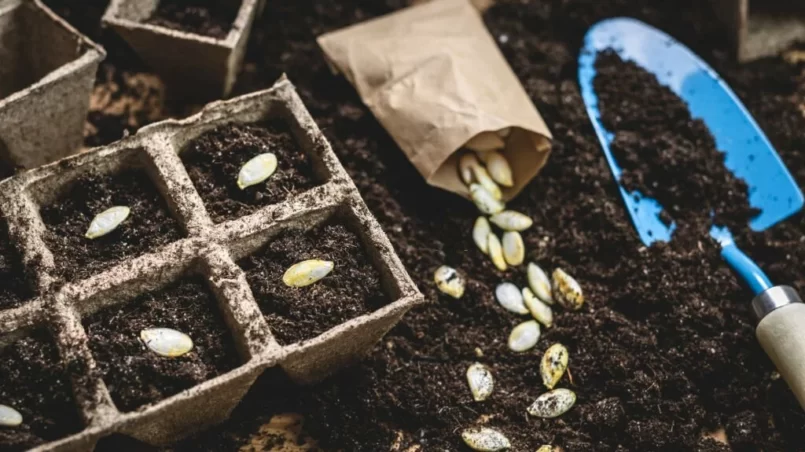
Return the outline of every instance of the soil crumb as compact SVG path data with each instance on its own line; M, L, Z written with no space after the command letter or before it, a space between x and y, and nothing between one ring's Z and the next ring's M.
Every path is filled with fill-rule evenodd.
M236 17L242 1L226 0L161 0L157 8L146 23L212 37L218 39L226 38Z

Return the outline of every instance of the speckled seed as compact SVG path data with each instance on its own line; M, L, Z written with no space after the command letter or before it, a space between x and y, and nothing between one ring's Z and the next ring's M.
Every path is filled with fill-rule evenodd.
M485 161L489 174L496 183L506 187L512 187L514 184L512 170L506 158L499 152L489 152Z
M434 273L434 280L439 290L444 293L456 299L462 298L465 290L465 280L454 268L447 266L440 266Z
M306 260L295 264L286 271L283 277L283 282L287 285L293 287L304 287L312 284L320 280L329 274L334 269L334 263L330 261L318 260L315 259L311 260Z
M500 305L509 311L517 314L524 315L530 313L524 303L523 297L518 287L513 284L505 281L497 286L495 292L496 298Z
M0 404L0 426L7 427L11 427L18 426L22 423L23 419L21 413L9 406Z
M488 234L488 247L489 255L493 263L499 271L506 271L508 267L506 263L505 259L503 255L502 245L499 239L494 233Z
M278 164L276 156L272 153L263 153L251 159L240 169L237 180L238 187L242 190L246 188L260 183L266 180L276 171Z
M534 294L544 302L550 305L554 304L554 300L552 295L551 284L547 275L536 263L529 263L527 272L528 282L530 287Z
M563 375L567 368L568 364L569 354L566 348L561 343L557 343L548 348L542 358L540 367L540 371L543 383L549 390L553 389Z
M510 448L511 444L507 437L500 432L494 429L486 427L472 427L464 430L461 435L466 445L475 451L490 452L502 451Z
M544 445L540 447L536 452L554 452L554 450L553 446L549 445Z
M475 401L484 401L492 394L494 387L494 379L490 369L486 366L480 363L473 363L467 370L466 374L469 387Z
M167 328L152 328L140 331L140 338L150 350L162 356L169 357L179 357L191 351L193 347L193 343L190 337L183 333L173 329Z
M553 390L538 397L536 400L527 410L529 414L536 417L549 418L555 418L567 412L574 404L576 400L576 396L574 392L567 389L562 388Z
M535 346L540 336L540 328L538 322L533 320L522 323L516 326L512 331L508 339L508 346L512 351L519 352L523 352L528 350Z
M525 246L522 238L519 232L514 231L504 232L502 239L502 244L503 254L506 261L510 266L517 266L523 263L525 256Z
M480 163L474 154L470 153L466 153L460 157L459 162L459 174L462 180L465 184L469 186L473 182L474 178L473 168L480 165Z
M534 318L536 320L549 329L553 322L553 314L550 306L539 300L529 288L523 288L522 293L524 304Z
M577 310L581 308L584 302L584 297L580 286L577 281L560 268L556 268L552 275L552 280L554 291L554 295L558 303L567 309L573 310Z
M505 143L498 133L494 132L483 132L476 135L465 144L465 147L473 151L484 152L502 149L505 147Z
M106 235L114 230L130 216L130 208L125 206L114 206L97 215L92 221L85 235L86 238L93 239Z
M505 210L507 211L500 212L491 216L490 221L505 231L523 231L531 227L533 223L532 219L526 215L516 211L510 210Z
M471 198L481 212L485 214L490 215L503 211L505 207L503 203L490 194L484 187L478 184L471 184L470 187Z
M474 242L477 246L484 254L488 254L488 236L491 232L491 227L486 217L481 216L476 219L472 234Z
M479 165L472 167L473 175L476 181L488 191L492 195L495 200L502 200L502 192L499 186L492 178L484 167Z

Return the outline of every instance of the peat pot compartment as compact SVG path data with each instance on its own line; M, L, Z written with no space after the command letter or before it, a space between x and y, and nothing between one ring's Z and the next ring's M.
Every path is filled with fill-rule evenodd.
M175 30L211 37L217 39L225 39L229 33L238 14L242 1L230 0L159 0L155 2L143 1L142 4L154 4L149 13L143 15L143 23L155 25Z
M8 234L8 225L6 219L0 214L0 283L0 310L17 307L34 297L35 295L31 282L22 263L20 252L12 242Z
M58 350L51 334L44 327L33 330L23 337L14 338L8 343L4 340L0 340L0 363L0 404L13 409L21 415L23 421L17 426L0 426L0 451L20 451L63 438L84 429L80 414L73 397L68 375L59 360Z

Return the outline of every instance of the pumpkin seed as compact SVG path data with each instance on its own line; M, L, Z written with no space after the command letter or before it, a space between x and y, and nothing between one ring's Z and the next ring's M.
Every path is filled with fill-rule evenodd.
M540 328L538 322L534 320L530 320L519 324L512 331L508 339L508 346L512 351L519 352L523 352L528 350L535 346L540 336Z
M314 259L312 260L306 260L295 264L286 271L283 277L283 281L287 286L296 287L304 287L312 284L320 280L332 271L335 264L331 261L318 260Z
M560 268L558 268L553 271L552 278L553 286L555 290L556 299L564 308L572 310L577 310L581 308L584 302L584 297L580 286L577 281Z
M11 427L18 426L23 423L23 418L21 414L15 409L9 406L0 404L0 426L7 427Z
M447 266L441 266L434 272L434 280L439 290L444 293L456 299L462 298L465 290L465 280L454 268Z
M101 237L108 234L114 230L130 216L130 208L125 206L114 206L97 215L92 221L85 235L86 238L93 239Z
M516 211L510 210L505 210L491 216L490 221L505 231L523 231L531 227L533 223L532 219L526 215Z
M502 246L504 258L509 265L513 266L517 266L523 263L525 256L525 248L523 240L519 232L514 231L504 232L502 239Z
M495 452L509 449L511 446L509 439L500 432L494 429L486 427L472 427L464 430L461 435L463 440L467 446L476 451L487 452Z
M533 416L545 418L555 418L567 412L576 403L576 396L574 392L568 389L561 388L553 390L538 397L534 403L527 409L528 413Z
M476 181L488 191L493 197L495 199L499 201L502 199L502 191L498 185L491 177L485 168L479 165L472 167L473 174Z
M505 207L503 203L497 199L485 188L481 185L477 184L470 184L470 190L471 198L481 212L485 214L490 215L503 211Z
M480 167L480 163L474 154L470 153L464 153L459 160L459 174L462 180L465 184L469 186L473 181L474 176L473 167Z
M242 190L248 187L261 183L266 180L276 171L278 164L277 157L272 153L263 153L251 159L240 169L237 180L238 187Z
M513 283L505 282L498 285L495 292L496 298L502 307L514 313L522 315L530 313L524 303L523 297L520 290Z
M499 271L506 271L508 267L503 254L502 245L500 241L497 236L493 233L488 233L488 247L489 255L493 263Z
M541 360L540 371L543 383L551 391L562 377L567 368L569 356L568 350L561 343L556 343L547 349Z
M183 333L173 329L167 328L152 328L140 331L140 338L150 350L164 357L179 357L191 351L193 347L193 343L190 337Z
M544 445L540 447L536 452L554 452L554 450L553 446L549 445Z
M489 173L491 177L496 183L506 187L512 187L514 184L512 170L506 158L499 152L489 152L485 161Z
M529 263L527 273L529 286L535 295L541 299L544 302L550 305L554 304L554 300L552 294L550 281L546 273L535 263Z
M468 367L466 374L467 380L473 396L474 400L479 402L487 399L492 394L494 387L494 379L490 369L486 366L480 363L475 363Z
M491 232L491 227L485 216L479 216L476 220L474 225L472 234L474 242L477 246L484 254L488 254L489 247L488 246L488 236Z
M471 138L464 146L465 147L471 150L479 152L484 152L497 150L505 148L505 143L498 133L486 131L478 134Z
M522 293L524 304L535 320L536 320L549 329L553 322L553 313L550 306L539 300L529 288L523 288Z

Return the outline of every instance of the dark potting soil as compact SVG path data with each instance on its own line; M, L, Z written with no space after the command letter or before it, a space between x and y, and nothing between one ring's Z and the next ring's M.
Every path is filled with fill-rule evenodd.
M46 227L45 242L55 256L57 274L69 281L85 278L108 269L126 259L135 257L182 238L182 232L177 221L171 216L166 203L145 170L133 169L109 175L90 174L76 179L59 199L50 205L41 207L41 215ZM130 217L116 229L107 235L91 240L86 238L85 233L94 217L112 206L128 206L131 210Z
M123 411L132 411L144 405L154 403L229 371L240 364L231 334L225 324L214 296L202 277L196 276L181 280L159 291L145 294L132 301L105 308L87 317L83 323L89 339L89 344L108 388L117 407ZM148 350L140 340L140 333L144 328L173 328L190 336L194 344L193 350L181 357L173 358L162 357Z
M292 135L288 125L285 121L277 119L261 124L249 125L231 124L223 125L203 134L186 145L181 154L189 175L206 206L214 222L218 223L250 214L264 206L278 203L315 185L313 170L309 157L300 147ZM237 186L237 176L243 165L255 156L268 152L274 153L278 160L277 170L266 182L242 189Z
M159 4L151 17L147 19L146 23L162 26L169 28L208 36L220 39L226 38L238 13L241 1L227 0L160 0Z
M18 306L23 302L33 297L33 293L30 282L27 278L24 268L22 264L20 254L16 247L11 243L8 234L8 226L6 220L0 216L0 282L0 309L12 308Z
M280 344L285 345L312 338L339 324L383 307L389 300L382 290L378 271L374 268L367 255L358 236L347 227L337 222L330 222L305 232L297 231L288 231L271 240L264 248L243 259L238 263L246 273L247 279L273 334ZM286 286L282 280L284 273L291 265L307 259L328 260L334 262L334 269L325 278L307 287L295 288Z
M11 407L22 413L23 423L16 427L0 427L0 448L4 451L20 451L29 449L38 445L65 437L84 428L77 407L74 401L68 378L59 362L59 354L50 334L43 330L36 330L28 336L18 339L0 350L0 403Z

